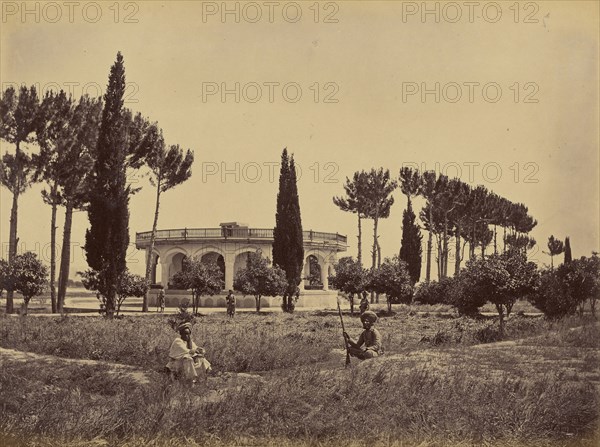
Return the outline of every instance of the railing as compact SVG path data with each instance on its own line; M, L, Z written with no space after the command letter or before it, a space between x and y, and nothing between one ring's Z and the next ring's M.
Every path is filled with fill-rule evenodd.
M155 236L155 241L174 240L184 240L221 239L225 240L232 239L254 239L273 240L274 229L234 228L186 228L180 229L157 230ZM311 231L303 231L303 237L304 241L323 242L347 243L347 237L336 233L319 232L310 230ZM141 232L136 234L136 243L138 244L150 241L151 232Z

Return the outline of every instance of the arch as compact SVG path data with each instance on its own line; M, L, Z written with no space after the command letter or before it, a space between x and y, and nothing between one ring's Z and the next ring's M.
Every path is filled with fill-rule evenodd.
M170 258L170 263L169 261L168 268L169 288L172 288L171 283L172 285L172 280L175 274L176 274L184 269L186 261L188 258L187 254L179 252L173 254Z
M216 251L210 251L205 253L200 256L200 261L203 263L210 263L215 262L217 265L225 278L225 261L224 256L220 253Z
M233 274L235 278L235 276L240 269L246 268L247 256L252 253L254 253L257 251L253 250L245 250L247 251L242 251L236 254L235 257L233 267Z
M201 258L206 254L213 252L217 253L222 256L225 257L225 251L219 247L218 247L214 245L208 245L202 247L198 249L193 253L192 257L196 258L197 257Z
M165 251L165 253L161 255L159 250L158 255L162 257L164 262L167 264L171 264L172 263L172 259L176 254L180 253L186 256L189 256L189 252L183 248L179 246L174 246Z
M324 262L323 258L319 259L319 257L315 254L309 254L305 257L304 272L304 283L305 289L322 289L324 285L322 279L322 270L324 266Z

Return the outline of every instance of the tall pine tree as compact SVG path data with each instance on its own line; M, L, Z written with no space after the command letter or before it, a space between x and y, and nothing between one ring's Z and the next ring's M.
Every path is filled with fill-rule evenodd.
M564 247L564 265L569 264L572 260L572 256L570 244L570 239L568 236L565 238Z
M125 73L122 54L118 52L116 61L111 68L108 85L104 99L104 106L97 144L97 154L92 182L88 212L90 227L87 231L85 246L87 261L90 267L98 273L99 282L98 291L106 298L106 313L111 318L116 310L116 300L117 286L126 268L126 252L129 242L129 213L128 208L130 189L126 182L126 162L128 139L126 120L123 108L123 99L125 88Z
M408 266L408 271L413 285L419 281L421 272L422 256L422 236L419 228L415 221L416 217L412 208L411 200L409 198L407 208L403 213L402 232L401 246L399 256L400 260L405 261Z
M293 157L289 158L285 148L282 153L281 166L279 182L279 190L277 198L276 219L276 225L274 229L273 256L273 264L281 267L286 273L287 287L283 297L282 308L286 312L293 312L295 306L294 297L297 288L300 283L304 259L303 237L295 165Z

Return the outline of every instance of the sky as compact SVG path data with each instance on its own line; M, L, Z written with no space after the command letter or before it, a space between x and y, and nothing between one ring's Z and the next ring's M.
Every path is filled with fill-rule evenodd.
M301 169L298 186L303 229L348 234L348 255L356 256L357 216L338 210L331 197L343 194L343 182L357 170L384 167L396 178L402 165L441 172L474 185L482 185L511 201L524 203L538 223L531 234L539 243L529 256L541 265L550 264L545 245L549 236L570 237L574 258L600 250L599 171L599 3L594 1L482 2L177 2L3 2L0 41L0 81L4 91L9 85L34 84L42 94L49 89L63 89L75 96L103 94L118 50L124 55L127 85L125 106L160 124L168 144L178 144L195 152L192 179L163 195L158 228L217 228L220 222L241 221L256 229L274 227L279 157L286 146ZM50 207L42 203L40 183L27 191L19 200L19 249L34 251L49 262ZM128 181L143 189L130 199L128 267L137 274L144 271L144 254L135 248L135 233L151 229L154 212L154 191L143 172L131 172ZM390 217L378 224L383 257L398 254L405 197L397 189ZM73 221L71 275L87 268L82 248L88 222L86 212L76 212ZM0 240L3 258L7 254L11 196L4 187L0 192ZM371 221L363 223L363 245L366 256L372 243ZM63 210L59 210L58 235L62 235ZM1 153L15 149L2 140Z

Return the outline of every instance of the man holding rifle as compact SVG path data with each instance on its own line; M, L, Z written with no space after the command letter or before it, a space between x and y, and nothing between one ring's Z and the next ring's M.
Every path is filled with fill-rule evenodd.
M343 335L345 338L349 355L362 360L369 359L379 356L383 353L381 333L377 329L373 327L377 319L377 315L371 311L365 311L360 317L364 330L355 343L344 330Z

